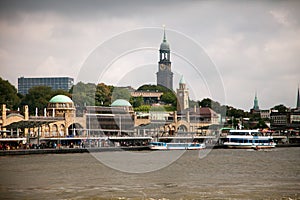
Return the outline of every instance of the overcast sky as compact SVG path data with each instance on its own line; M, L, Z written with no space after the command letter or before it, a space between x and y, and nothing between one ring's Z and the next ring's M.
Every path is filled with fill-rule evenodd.
M75 81L85 80L96 81L125 86L130 85L136 88L145 83L156 84L156 77L158 57L157 51L162 40L163 33L162 24L166 25L167 38L171 48L172 69L174 73L174 89L178 87L179 78L183 73L193 99L201 99L207 97L213 98L221 103L248 110L252 107L255 91L257 91L260 109L266 109L278 104L282 104L293 108L296 104L296 94L300 79L300 1L165 1L40 1L29 0L19 1L10 0L8 1L0 0L0 76L4 79L8 80L17 87L17 78L22 76L27 77L64 76L74 77ZM88 69L87 65L94 55L99 57L104 49L107 53L108 44L111 52L107 58L112 59L111 63L107 63L104 55L98 63L97 76L89 78L95 72ZM193 70L193 66L198 69L197 74ZM125 53L127 45L129 52ZM86 78L81 77L85 72Z

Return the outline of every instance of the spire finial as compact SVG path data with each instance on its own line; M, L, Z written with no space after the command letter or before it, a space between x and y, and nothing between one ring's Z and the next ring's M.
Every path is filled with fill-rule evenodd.
M163 25L164 32L163 41L164 42L168 41L166 39L165 29L165 25Z

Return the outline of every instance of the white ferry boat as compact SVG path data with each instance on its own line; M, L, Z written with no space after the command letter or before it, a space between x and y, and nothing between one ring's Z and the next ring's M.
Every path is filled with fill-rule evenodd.
M151 142L149 145L150 149L153 150L198 150L206 148L205 144L201 143L175 143L157 142Z
M250 148L257 149L274 148L276 145L274 141L272 136L262 136L262 134L257 130L230 130L229 134L226 137L226 139L223 145L229 148Z

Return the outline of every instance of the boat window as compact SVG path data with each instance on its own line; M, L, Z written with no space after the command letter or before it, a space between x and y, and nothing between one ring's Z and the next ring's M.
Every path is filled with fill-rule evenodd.
M253 133L246 131L242 131L240 132L230 132L230 135L252 135L256 134L257 136L257 133L255 132L251 132Z

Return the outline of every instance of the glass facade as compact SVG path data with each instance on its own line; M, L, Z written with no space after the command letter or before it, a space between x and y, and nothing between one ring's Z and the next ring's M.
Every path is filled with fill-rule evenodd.
M74 83L74 79L69 77L54 77L34 78L27 78L22 77L18 78L18 91L19 93L24 95L27 94L29 89L35 86L48 86L55 90L60 89L67 91L69 91L73 85Z

